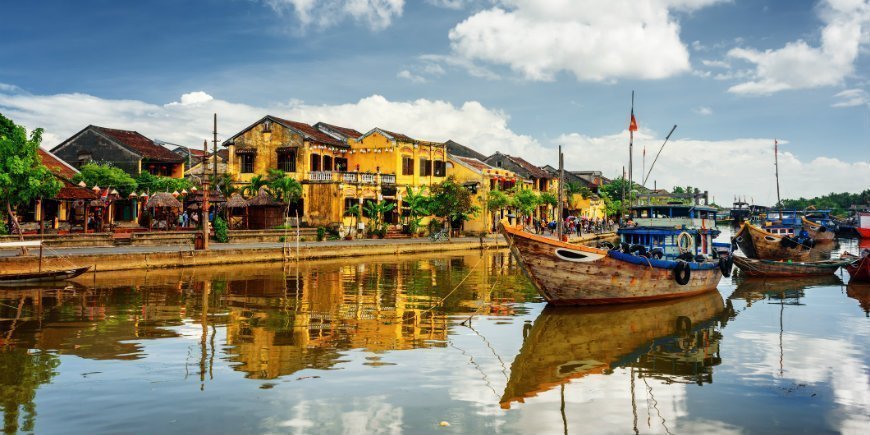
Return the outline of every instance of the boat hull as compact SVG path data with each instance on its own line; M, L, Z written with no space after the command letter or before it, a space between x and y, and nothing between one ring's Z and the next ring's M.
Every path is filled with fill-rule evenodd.
M0 275L0 286L16 285L20 283L52 282L56 282L74 278L86 272L90 267L87 266L83 267L58 270L50 270L38 272L7 274Z
M820 224L811 221L802 216L801 219L803 229L808 233L811 238L817 242L833 241L835 237L835 232Z
M833 275L839 268L847 265L850 261L838 261L834 260L813 262L781 262L766 260L751 259L738 256L734 256L734 264L741 270L741 274L757 277L795 277Z
M527 233L517 228L501 226L501 229L507 240L514 257L520 262L523 270L547 302L554 305L595 305L625 303L659 300L681 297L697 294L716 288L722 275L718 265L713 263L699 264L692 262L688 282L682 286L675 281L673 266L677 263L672 261L652 260L628 254L574 245ZM579 260L566 259L565 255L574 252L587 257Z
M705 323L714 321L726 311L721 295L713 290L692 297L660 302L602 307L558 307L548 306L524 332L522 348L511 365L510 376L500 403L502 408L508 409L513 402L520 402L575 379L604 372L633 363L641 356L654 357L656 353L667 352L668 345L705 327ZM717 356L718 342L709 340L690 341L710 347L694 350L713 359ZM678 365L673 361L669 364L660 364L655 371L660 377L679 375ZM692 349L684 349L679 352L681 358L691 358ZM718 361L710 361L708 365L716 365Z
M811 248L801 245L790 247L786 247L782 245L783 237L767 232L751 224L745 223L735 235L734 240L737 245L746 257L754 259L806 261L811 258Z

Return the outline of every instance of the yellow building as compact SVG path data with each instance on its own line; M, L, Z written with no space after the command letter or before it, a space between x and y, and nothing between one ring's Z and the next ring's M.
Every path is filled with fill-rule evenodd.
M454 177L458 183L462 184L472 192L474 199L474 205L479 208L480 212L465 223L463 228L465 232L479 234L493 232L497 221L506 215L507 209L495 210L490 210L487 205L490 192L494 190L506 191L512 189L518 182L522 185L524 180L520 179L516 173L504 169L491 166L476 158L448 154L448 175Z
M347 227L354 224L353 219L346 216L347 210L357 204L363 205L365 201L387 201L396 203L396 208L385 217L386 223L397 224L402 211L401 195L407 186L416 188L441 183L446 173L446 152L443 144L416 140L405 135L376 128L364 134L353 129L322 123L311 125L270 116L266 116L230 138L224 143L229 149L227 169L239 185L248 184L256 174L265 177L270 169L280 169L294 177L303 187L302 199L294 207L306 225L322 226L340 223Z

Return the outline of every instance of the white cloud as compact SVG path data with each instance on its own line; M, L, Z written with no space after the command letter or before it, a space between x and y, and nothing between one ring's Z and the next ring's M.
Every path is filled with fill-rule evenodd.
M332 105L313 105L297 100L260 107L230 102L193 92L174 103L155 104L134 100L109 100L85 94L32 95L27 93L0 91L0 109L6 116L31 129L42 126L45 130L44 147L51 148L89 124L137 131L149 137L189 146L199 146L205 138L210 138L213 114L218 113L220 137L228 137L268 113L309 123L323 121L367 131L376 126L404 133L420 139L436 141L455 140L488 155L497 151L521 156L537 165L552 164L556 161L555 145L565 145L566 165L572 169L600 169L608 176L617 176L627 159L627 131L592 138L575 132L565 134L545 143L511 130L508 114L471 100L458 105L438 100L392 101L376 94L351 103ZM761 204L775 201L775 187L772 169L772 138L738 138L718 141L691 139L675 139L668 143L651 177L664 187L692 184L709 190L721 203L736 194L755 197ZM784 197L811 196L837 191L851 191L870 184L870 161L846 162L828 157L801 159L780 145L780 176ZM636 179L641 176L641 150L646 145L648 157L653 156L664 138L643 128L635 136ZM723 175L710 177L710 168Z
M713 114L713 110L711 108L703 106L700 106L692 110L694 113L705 116L708 116Z
M497 6L476 13L453 28L449 34L453 51L458 57L506 65L531 80L552 80L558 72L564 71L574 74L579 80L604 81L620 78L659 79L690 71L688 48L679 38L680 26L672 15L673 11L692 11L717 3L721 0L651 0L644 2L632 0L618 0L605 2L593 0L561 0L546 2L534 0L501 0Z
M321 29L333 26L348 18L365 23L371 30L382 30L390 26L393 19L402 15L405 0L264 0L276 13L283 14L291 11L297 18L303 29L313 25Z
M401 70L396 77L408 80L414 83L425 83L426 79L423 77L412 73L408 70Z
M690 184L710 191L718 203L728 203L734 195L752 196L760 204L772 204L777 200L773 167L773 138L739 138L727 140L672 139L665 147L647 183L650 188L655 180L659 188ZM870 184L870 160L848 162L824 156L803 161L784 146L785 141L780 139L779 171L783 197L811 197L832 192L854 191ZM581 169L600 169L608 176L618 176L628 159L627 130L610 136L592 137L574 133L560 136L554 141L565 145L566 166ZM664 138L642 128L635 136L635 181L642 178L642 147L647 147L647 172ZM711 176L711 170L723 176Z
M867 92L862 89L847 89L834 95L834 97L840 100L830 105L833 107L851 107L865 105L870 105L870 96L868 96Z
M825 24L821 31L821 45L815 48L802 40L787 43L784 47L777 49L769 49L762 51L751 48L734 48L727 53L729 57L746 61L756 66L749 80L730 87L729 92L740 94L753 94L764 95L786 90L814 88L841 84L845 78L853 73L855 61L859 54L861 45L870 42L868 36L870 21L870 0L824 0L819 7L819 16Z

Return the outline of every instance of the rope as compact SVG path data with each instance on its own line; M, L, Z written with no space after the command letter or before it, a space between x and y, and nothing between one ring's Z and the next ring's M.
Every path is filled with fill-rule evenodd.
M484 256L482 255L479 261L475 265L457 285L446 295L437 303L431 307L421 312L422 315L430 311L443 304L446 300L448 298L462 285L476 268L482 263Z

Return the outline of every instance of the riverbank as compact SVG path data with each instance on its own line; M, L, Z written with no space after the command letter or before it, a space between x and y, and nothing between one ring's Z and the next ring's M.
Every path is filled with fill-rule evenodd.
M427 238L419 239L372 239L307 242L293 243L211 243L209 251L194 250L187 246L171 245L70 248L46 249L44 253L44 268L57 268L71 266L91 266L93 271L106 271L184 267L307 260L385 255L394 255L507 248L506 241L500 236L493 235L486 237L463 237L444 241L434 242ZM19 256L16 251L0 251L0 269L7 273L35 271L39 265L37 255ZM571 241L587 243L613 235L589 235Z

